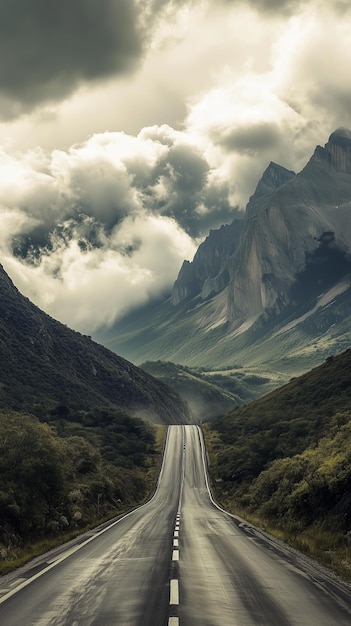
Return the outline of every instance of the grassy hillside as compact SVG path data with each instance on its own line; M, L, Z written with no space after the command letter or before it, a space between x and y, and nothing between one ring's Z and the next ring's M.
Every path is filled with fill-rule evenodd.
M349 531L351 527L351 349L338 356L330 356L324 364L251 404L236 408L204 429L211 454L211 474L218 497L232 510L240 511L281 534L286 540L318 557L351 578L351 553L349 545Z
M93 406L107 406L127 409L129 413L160 423L180 423L189 418L187 406L177 395L162 383L88 337L73 331L48 316L20 294L0 265L0 408L34 411L38 405L52 408L61 404L87 409Z
M153 487L161 450L157 444L155 427L113 409L67 412L67 407L62 407L51 414L42 416L48 423L42 423L33 415L11 412L0 412L0 470L1 476L0 499L0 574L32 556L42 547L41 542L45 539L44 549L48 549L50 542L61 541L70 533L79 533L88 525L97 524L105 517L115 515L144 500Z

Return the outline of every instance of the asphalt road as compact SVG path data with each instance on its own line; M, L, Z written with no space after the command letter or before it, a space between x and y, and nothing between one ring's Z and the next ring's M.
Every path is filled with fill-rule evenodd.
M0 579L0 626L302 626L351 626L351 589L241 520L230 516L215 506L209 494L203 460L204 453L199 429L195 426L171 426L168 432L164 460L156 494L150 502L117 521L111 526L84 536L80 544L42 562L11 580Z

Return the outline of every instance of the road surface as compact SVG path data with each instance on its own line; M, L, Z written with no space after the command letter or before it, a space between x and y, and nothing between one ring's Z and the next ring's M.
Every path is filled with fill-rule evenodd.
M197 426L171 426L168 431L164 460L155 496L148 503L118 520L110 526L85 535L80 544L42 562L11 580L0 579L0 626L317 626L351 626L351 589L239 519L231 516L215 506L208 491L201 434Z

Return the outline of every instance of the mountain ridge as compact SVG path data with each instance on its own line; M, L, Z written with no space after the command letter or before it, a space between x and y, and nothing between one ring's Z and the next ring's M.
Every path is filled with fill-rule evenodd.
M236 219L230 224L222 225L219 229L211 230L208 236L199 247L192 262L184 261L177 279L174 284L172 291L171 300L172 304L176 305L200 292L202 299L205 299L214 293L217 293L228 285L229 275L226 266L227 259L236 251L243 225L243 221Z

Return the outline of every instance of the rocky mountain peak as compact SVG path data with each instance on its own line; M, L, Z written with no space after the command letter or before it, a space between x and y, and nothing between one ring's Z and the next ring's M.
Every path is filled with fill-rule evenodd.
M246 212L248 217L256 213L258 208L262 209L262 200L265 196L268 197L272 192L280 187L290 180L295 177L295 172L287 169L282 166L271 161L259 181L254 193L250 198L246 208Z
M341 143L345 142L350 143L351 141L351 130L348 129L343 127L339 127L331 134L329 138L329 142L337 142Z
M314 167L316 165L325 165L334 172L351 174L351 132L347 129L343 128L339 128L330 135L328 142L323 147L317 144L314 153L306 167L306 171L310 176L310 166Z
M277 355L284 371L287 362L285 353L290 351L294 367L328 353L333 345L336 350L350 343L351 295L351 177L348 170L351 140L350 130L338 129L332 134L324 147L319 145L306 166L296 174L274 163L269 164L252 196L244 219L211 232L199 248L192 262L185 262L173 288L172 303L151 310L146 327L144 315L137 316L134 326L127 322L110 332L115 346L117 333L122 331L123 345L139 362L148 358L168 360L200 366L211 364L217 366L260 362L260 336L268 337L262 352L269 354L265 362L269 369L271 355Z
M270 191L279 187L295 176L295 172L291 171L280 165L276 163L271 161L266 169L263 174L260 180L256 189L256 193L262 192L266 189Z

